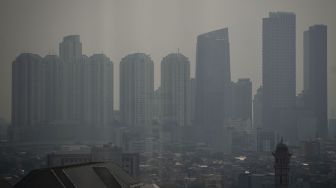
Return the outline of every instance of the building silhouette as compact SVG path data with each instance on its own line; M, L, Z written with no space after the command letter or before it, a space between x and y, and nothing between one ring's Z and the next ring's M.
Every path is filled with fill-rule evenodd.
M104 54L95 54L90 57L85 56L81 54L82 48L79 36L65 36L60 45L60 57L56 55L48 55L42 58L39 55L26 53L20 54L12 64L12 76L13 80L12 89L12 120L13 124L11 133L13 141L59 141L82 140L107 138L103 134L109 132L105 129L110 127L113 120L113 63Z
M196 95L195 118L196 127L199 127L201 133L200 136L203 140L211 145L211 147L219 149L222 145L222 141L220 140L222 133L222 129L225 122L229 117L230 107L231 85L230 62L230 53L229 46L228 29L224 28L199 35L197 39L196 66Z
M120 109L121 121L124 125L132 127L142 128L150 128L151 123L152 119L152 106L154 90L154 67L153 62L149 56L145 54L141 53L137 53L128 55L121 60L120 67Z
M43 69L42 59L39 55L35 54L27 53L23 53L18 56L12 64L12 128L12 139L19 141L26 138L32 140L33 136L28 134L24 134L25 131L29 131L30 128L36 125L40 124L45 121L45 103L44 105L45 91L44 77L45 75Z
M161 86L159 87L158 88L154 90L153 103L153 117L154 121L158 122L157 123L161 122L162 118L162 102L163 104L162 99L162 91Z
M88 118L86 121L93 125L100 126L107 126L111 124L113 120L113 64L110 59L103 54L95 54L90 56L85 75L88 75L88 77L86 76L82 79L88 79L83 82L92 84L84 84L83 86L87 93L84 97L85 101L88 101L87 107L83 108L85 110L83 118Z
M76 61L77 60L81 59L82 55L82 44L80 41L80 36L78 35L70 35L64 37L62 42L59 45L59 52L60 58L64 61L68 63L72 63Z
M190 75L190 63L187 57L182 54L178 53L172 53L163 58L161 62L161 84L163 123L171 124L175 124L178 126L186 126L190 124L190 111L189 107L188 102L190 95L189 91Z
M275 187L278 188L288 188L289 186L289 168L290 158L292 154L290 153L289 152L287 145L283 143L282 139L281 142L277 144L275 152L272 153L275 159L274 167L275 173Z
M232 84L232 118L236 120L250 121L251 123L252 119L252 82L247 78L245 79L238 79L238 81L237 82Z
M271 130L284 137L291 143L296 141L296 127L295 112L296 90L296 17L294 13L278 12L271 12L268 18L263 18L262 41L262 72L263 94L263 127Z
M327 33L327 26L323 25L314 25L304 32L304 108L308 111L310 116L316 119L316 128L317 132L316 134L318 137L327 138L328 134L328 107L327 100L328 102L327 87Z
M189 82L190 94L188 99L189 101L188 103L190 111L190 119L191 125L194 125L195 123L195 113L196 97L196 80L195 78L191 78Z
M255 95L254 94L253 103L253 127L256 128L262 128L262 110L263 102L262 104L263 98L263 94L262 90L263 90L261 86L257 91Z
M64 64L62 60L56 55L46 55L42 60L43 63L45 67L45 85L46 89L45 93L46 97L45 98L46 102L45 107L46 105L46 121L49 122L60 120L62 119L64 114L62 112L63 108L62 107L63 91L62 93L63 88L62 87L65 80L61 79L63 78L63 68Z

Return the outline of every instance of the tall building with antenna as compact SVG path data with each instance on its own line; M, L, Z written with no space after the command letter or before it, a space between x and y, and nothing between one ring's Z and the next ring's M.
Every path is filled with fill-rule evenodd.
M186 126L190 124L190 110L188 104L188 99L190 96L189 92L190 70L190 63L187 57L180 53L178 48L178 53L173 53L166 56L162 59L161 64L161 86L163 118L164 123L173 124L180 126Z

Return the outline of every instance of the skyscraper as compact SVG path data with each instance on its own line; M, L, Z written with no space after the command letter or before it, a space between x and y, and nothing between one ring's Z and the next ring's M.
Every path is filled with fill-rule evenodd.
M158 122L160 122L162 118L162 91L161 86L159 87L154 91L153 98L153 119Z
M12 65L12 119L13 139L16 141L22 140L33 137L35 136L30 134L30 132L24 132L29 130L38 125L45 120L45 90L44 77L45 75L43 69L42 59L39 55L28 53L23 53L18 56L15 60Z
M73 62L81 58L82 56L82 44L80 41L80 36L78 35L68 35L70 36L65 36L59 46L59 51L60 57L63 61L68 62Z
M18 56L12 65L12 107L12 119L13 125L11 129L14 141L68 141L72 140L105 139L110 129L103 129L109 126L113 119L113 65L109 58L102 54L94 54L89 58L81 54L81 45L79 40L79 36L73 37L65 37L63 42L59 45L63 59L55 55L48 55L42 58L39 55L24 53ZM73 54L71 57L63 54ZM79 48L74 51L73 47Z
M296 17L294 13L276 12L270 13L268 18L263 19L263 30L262 37L263 35L262 48L262 61L263 103L263 127L270 130L275 131L280 135L285 137L289 142L294 142L296 138L295 102L296 96Z
M99 126L106 126L113 121L113 64L110 59L103 54L95 54L89 57L88 72L86 75L90 78L86 83L90 83L83 86L87 89L88 95L87 94L88 99L89 103L86 108L89 113L84 116L91 118L87 121L92 125Z
M195 78L191 78L189 82L190 94L189 100L188 104L189 102L190 116L190 121L193 126L195 123L195 115L196 95L195 97L196 93L196 80Z
M232 118L237 120L252 121L252 82L247 78L245 79L238 79L238 81L232 85Z
M328 134L328 108L327 103L328 99L327 92L327 32L327 26L323 25L315 25L308 28L310 29L304 32L304 104L306 109L310 112L312 116L316 118L317 124L317 136L321 137L326 138Z
M253 127L256 128L262 128L262 118L262 104L263 96L262 87L258 88L257 92L254 96L253 101Z
M136 127L141 128L150 126L152 119L152 103L154 88L154 67L153 62L149 56L145 54L141 53L135 53L126 56L121 60L120 67L120 108L121 122L127 126Z
M62 120L75 123L80 123L81 119L83 116L83 103L84 75L84 71L85 67L88 62L88 57L82 54L82 46L79 35L70 35L64 37L62 42L59 45L59 52L61 60L63 60L62 71L62 107Z
M195 121L198 127L200 128L205 141L217 146L213 147L220 147L218 138L222 136L222 131L220 131L229 115L230 107L229 102L231 94L230 86L231 82L230 65L230 55L228 33L228 29L224 28L199 35L197 39L196 70L196 92Z
M189 91L190 69L190 63L187 57L179 53L174 54L170 54L163 58L161 62L161 81L162 97L163 119L164 123L170 124L174 124L178 126L186 126L190 124L190 114L190 110L188 104Z
M61 120L62 118L62 85L67 81L63 80L63 74L62 67L64 66L64 62L56 55L46 55L42 60L43 65L44 64L45 68L45 72L46 104L46 122L51 122L57 120Z

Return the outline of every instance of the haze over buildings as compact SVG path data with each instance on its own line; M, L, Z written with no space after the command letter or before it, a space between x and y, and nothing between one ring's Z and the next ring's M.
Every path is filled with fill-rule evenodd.
M203 187L207 188L300 187L336 187L336 120L328 112L328 107L333 108L335 86L329 87L335 74L329 68L335 65L335 53L329 54L327 49L336 44L335 24L330 15L336 13L326 5L336 5L328 1L324 5L308 0L304 3L294 0L275 1L255 0L245 2L212 0L208 1L194 0L151 0L137 1L99 0L94 3L88 0L60 2L35 0L36 7L14 0L3 3L13 12L0 11L0 22L3 14L8 22L0 34L0 56L0 61L11 56L11 124L3 119L1 103L3 99L0 93L0 184L10 182L19 186L50 184L73 187L74 183L80 187L102 185L113 187ZM45 51L48 47L53 48L58 46L58 52ZM26 44L29 48L23 49Z
M305 0L304 4L301 0L270 1L266 0L254 0L246 2L231 0L213 0L209 1L197 0L172 0L168 1L162 0L146 0L141 2L108 0L100 0L93 2L89 0L58 1L46 0L32 0L23 2L18 0L3 0L0 4L0 22L1 26L0 35L1 44L0 49L0 83L1 87L0 94L0 116L10 120L11 92L11 63L21 52L32 52L44 56L48 54L58 54L58 44L65 35L80 34L83 45L83 54L103 53L114 61L114 88L115 92L114 101L114 108L119 110L119 62L126 54L136 52L144 52L151 55L155 65L155 87L160 86L160 63L163 57L169 53L176 52L179 47L181 52L190 59L191 66L190 71L193 78L195 74L196 44L196 38L198 34L224 27L229 27L230 37L231 64L232 80L236 80L243 77L250 78L253 83L253 95L261 84L261 38L262 22L260 18L266 17L270 11L290 11L296 13L297 29L297 51L296 55L297 69L297 94L303 89L303 61L302 50L303 31L313 24L326 24L330 33L336 30L336 25L333 18L336 17L334 9L336 2L328 0L317 1L313 0ZM328 42L329 99L330 98L329 113L334 115L336 111L336 101L329 97L336 94L336 90L332 83L336 80L335 74L336 68L336 54L331 51L336 48L336 39L335 35L329 35Z

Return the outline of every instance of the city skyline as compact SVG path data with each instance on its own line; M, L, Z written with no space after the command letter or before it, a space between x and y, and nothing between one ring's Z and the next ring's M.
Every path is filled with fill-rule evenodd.
M280 10L294 12L297 16L297 88L296 93L300 93L303 88L303 57L302 32L311 25L318 24L326 24L331 34L334 29L335 25L330 16L334 2L324 1L327 3L307 1L304 5L297 1L291 2L278 2L270 4L260 1L255 1L256 5L252 6L253 11L247 11L245 16L238 17L231 11L232 15L227 17L225 13L219 13L219 7L227 8L226 4L231 5L233 10L246 10L248 3L237 3L228 1L208 3L197 1L191 6L188 0L178 3L174 1L169 3L160 1L156 2L146 1L142 4L136 3L130 7L129 2L119 2L120 10L138 10L138 12L125 17L126 21L133 23L135 28L139 24L146 24L139 30L134 30L138 35L131 31L121 32L132 28L133 26L115 21L118 17L123 15L119 10L112 14L109 9L114 10L113 2L101 1L95 4L87 2L70 4L66 6L74 8L75 12L65 9L63 15L58 14L57 10L63 8L62 2L53 6L41 1L36 1L40 10L50 10L49 17L39 17L39 11L35 11L31 18L25 18L19 14L13 17L9 17L10 12L6 10L2 11L1 22L7 29L0 31L3 43L1 53L1 84L3 88L0 93L0 116L9 120L10 114L10 64L20 52L31 52L43 55L55 54L57 47L56 43L60 41L61 37L71 34L81 34L84 54L91 54L102 51L116 63L114 78L114 87L117 91L119 86L117 70L119 70L119 60L125 55L132 52L144 52L151 55L155 64L155 88L160 84L160 60L167 54L174 52L178 49L191 60L191 74L194 78L195 68L195 51L196 36L201 33L225 27L229 28L231 44L231 63L233 80L243 77L250 77L253 83L253 95L261 82L261 19L267 16L268 12ZM335 89L331 83L335 80L335 53L328 53L329 87L329 114L335 114L335 99L330 98L335 94ZM178 7L184 7L176 10L178 14L174 16L157 16L167 21L163 23L149 16L163 9L163 5L171 8ZM22 12L35 10L30 4L25 4L26 10L22 10L13 2L5 2L2 7L10 9L15 7ZM90 14L83 18L90 18L85 24L79 19L90 8L94 7L102 11L100 15ZM328 41L328 51L334 49L335 37L331 35ZM43 24L42 30L37 32L30 32L33 25ZM67 16L69 20L76 24L70 26L60 19L60 17ZM86 27L100 28L97 36L93 38L93 30ZM196 12L203 9L204 3L208 7L203 14L197 16ZM137 18L136 15L146 10L150 11L142 17ZM23 26L28 30L24 35L18 35ZM118 91L114 98L116 102L114 108L118 109ZM148 43L143 41L150 39L149 36L153 36L155 40ZM101 25L94 21L97 19L103 20ZM183 9L190 11L187 15L182 13ZM218 3L223 6L214 7ZM181 21L177 15L183 16ZM63 27L57 28L58 23ZM18 24L12 26L13 21ZM242 32L248 28L249 32ZM56 26L49 27L51 23ZM51 7L57 11L51 11ZM152 29L151 33L146 31ZM214 10L212 14L209 10Z
M82 123L90 125L110 125L115 121L111 107L113 103L113 65L110 59L103 54L94 54L89 57L82 53L82 45L79 35L70 35L64 37L60 45L60 57L53 55L48 55L44 57L31 53L22 53L13 63L13 108L12 120L14 128L43 124L59 120ZM198 35L198 69L196 86L195 117L193 125L203 131L211 131L203 135L207 137L224 130L214 130L218 127L229 125L231 120L248 120L251 124L252 113L240 111L252 108L252 92L247 88L252 88L252 84L249 79L238 79L237 83L231 82L229 39L228 28L224 28ZM264 18L263 36L264 50L263 76L264 82L263 120L262 124L265 129L275 131L293 143L299 138L294 124L297 118L302 122L301 115L294 118L300 95L296 96L295 91L295 43L295 14L284 12L270 12L268 18ZM124 57L121 62L120 78L121 106L121 125L140 127L152 126L153 110L152 101L154 97L154 64L149 55L142 53L133 53ZM309 43L305 36L305 45L310 51L304 50L305 56L308 52L310 58L306 58L304 80L307 86L303 92L304 96L304 111L310 111L316 114L307 113L306 117L317 118L318 122L328 122L324 111L327 107L325 99L326 91L326 55L325 50L315 50L315 44L326 49L326 26L315 25L310 27ZM168 69L162 66L162 76L166 77L161 85L162 94L167 93L165 84L174 82L165 80L181 78L172 72L165 75L165 69L184 70L184 67L172 67ZM189 83L191 79L188 65L186 73L180 73L185 83L173 89L188 97ZM168 62L172 65L180 61L175 56L182 56L189 65L188 58L179 53L169 54L163 58L162 63ZM172 108L189 110L191 98L186 97L182 103L169 102ZM319 90L311 90L316 87L315 80L324 93L313 100L310 90L317 94ZM319 123L315 135L321 135L321 129L326 129L327 123ZM191 121L189 112L175 114ZM322 70L309 68L316 67L319 60L323 60ZM315 104L308 101L319 101L324 100L320 106L312 108ZM176 118L172 117L167 119L164 112L163 120L171 123ZM162 97L163 113L167 102ZM239 118L241 113L251 113L243 118ZM241 95L239 89L245 90L246 95ZM24 93L25 99L21 99L20 94ZM33 94L29 88L35 88ZM105 68L105 63L112 65ZM327 137L327 130L322 136ZM239 85L246 81L251 83ZM84 82L90 85L83 87ZM281 54L289 54L284 58ZM243 105L238 103L245 101ZM323 120L319 114L323 114ZM220 139L214 142L220 143ZM21 110L26 108L31 110ZM142 91L138 89L146 89Z
M0 187L79 187L190 188L289 188L296 187L323 188L336 187L336 52L336 21L336 0L284 0L280 1L270 0L144 0L140 1L126 0L2 0L0 7Z

